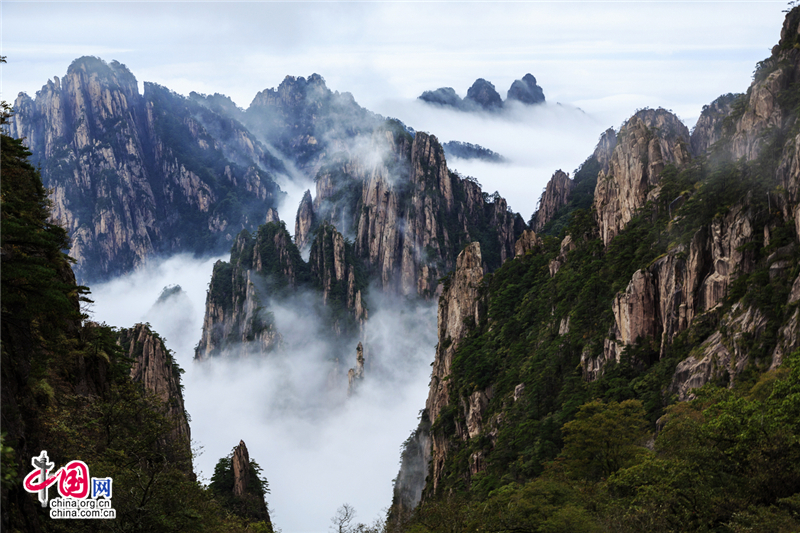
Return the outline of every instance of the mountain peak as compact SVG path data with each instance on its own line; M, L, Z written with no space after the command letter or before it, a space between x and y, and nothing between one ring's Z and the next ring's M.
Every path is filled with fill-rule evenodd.
M535 77L529 73L520 80L515 80L509 89L507 95L507 100L515 100L527 105L539 104L545 102L545 97L542 88L538 85Z

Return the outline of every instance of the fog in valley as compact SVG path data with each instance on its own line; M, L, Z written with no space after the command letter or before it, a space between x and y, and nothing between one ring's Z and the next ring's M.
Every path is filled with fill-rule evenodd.
M319 316L319 294L300 291L266 306L282 338L281 348L267 355L242 357L243 350L233 347L222 356L203 361L194 361L194 350L201 337L206 293L215 261L229 257L199 259L182 255L152 260L137 272L91 287L93 320L127 328L146 321L163 337L182 368L185 401L196 451L195 472L207 484L219 459L229 454L241 438L269 481L271 493L267 498L273 523L285 533L325 532L338 507L346 502L356 508L358 522L369 523L384 515L392 499L392 481L399 471L400 447L417 424L419 412L424 407L436 343L436 302L386 296L378 287L370 287L366 297L369 317L360 336L337 339ZM610 124L575 107L551 103L532 107L509 103L501 113L463 112L410 99L387 101L375 112L402 120L411 129L433 133L442 143L453 140L480 145L502 155L503 163L448 157L448 168L479 180L488 194L497 191L528 221L549 178L557 168L571 173L591 154L600 135ZM286 161L287 175L276 176L287 195L278 209L289 233L294 233L294 215L305 188L315 193L314 184ZM386 157L384 144L372 136L361 136L347 143L326 139L370 168ZM356 366L356 346L361 339L365 349L365 377L353 395L348 397L348 369ZM337 228L347 236L352 230L336 219ZM164 293L165 287L181 286Z
M399 468L400 446L416 426L418 413L424 406L436 340L436 303L390 298L371 288L367 302L371 314L363 335L365 354L365 377L353 395L347 398L347 371L356 365L356 338L347 350L309 314L314 296L302 293L269 309L283 338L284 348L264 357L238 358L235 349L225 356L201 362L193 360L194 348L200 338L206 290L215 259L199 260L186 255L153 262L138 272L92 287L93 318L120 327L130 327L137 322L148 322L162 336L185 372L183 380L186 407L191 417L192 445L201 452L194 465L200 479L207 483L219 458L228 455L241 438L246 442L251 456L262 467L272 493L267 497L273 523L285 533L326 531L337 508L346 501L358 511L357 521L368 523L384 514L392 499L392 481ZM163 288L177 284L183 289L154 306ZM331 356L339 355L338 369Z
M610 127L619 128L616 117L608 114L598 115L589 114L574 106L551 103L529 106L507 101L502 112L466 112L427 103L418 100L388 100L379 105L376 111L386 116L394 116L415 129L433 133L440 142L457 141L480 145L501 155L506 161L502 163L447 157L448 167L465 176L475 177L482 185L484 192L491 193L498 191L508 202L510 208L529 220L548 181L556 170L560 169L570 174L592 153L602 132Z

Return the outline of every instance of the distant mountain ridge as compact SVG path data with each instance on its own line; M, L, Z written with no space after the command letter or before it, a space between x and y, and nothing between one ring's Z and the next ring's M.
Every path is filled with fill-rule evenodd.
M538 84L534 76L528 73L521 79L514 81L507 93L507 97L504 102L492 83L482 78L477 79L468 90L466 96L463 100L452 87L445 87L430 91L426 91L417 98L427 103L464 111L481 111L498 112L502 110L507 103L513 101L528 105L536 105L545 103L545 98L543 90Z

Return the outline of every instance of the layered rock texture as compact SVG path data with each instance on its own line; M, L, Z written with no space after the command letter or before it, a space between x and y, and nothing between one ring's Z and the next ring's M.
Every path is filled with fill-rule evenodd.
M169 438L183 447L186 457L191 457L191 435L184 403L180 376L182 372L161 338L145 324L137 324L132 328L119 331L119 343L133 362L131 367L130 376L133 381L142 385L147 392L153 394L163 403L165 415L173 421L174 428ZM190 463L184 467L190 474L193 470Z
M437 280L455 267L455 257L465 244L478 238L484 247L487 268L494 269L513 254L515 241L525 226L520 217L510 212L504 198L485 196L476 182L449 171L442 147L434 136L419 132L413 137L390 121L387 127L376 131L369 140L371 157L359 154L334 162L321 170L318 176L312 213L308 213L305 199L298 216L297 227L305 227L308 220L327 221L347 235L352 235L355 255L370 276L375 276L384 290L405 294L431 295L436 291Z
M644 206L647 201L656 198L660 192L659 181L660 175L667 163L682 167L691 160L689 131L675 115L662 109L656 110L647 109L639 112L628 120L620 129L616 137L617 142L609 162L609 169L599 174L594 195L594 208L603 242L607 245L632 218L638 209Z
M76 273L81 280L101 279L137 268L156 252L211 252L230 245L230 241L242 228L256 229L268 208L276 206L281 192L272 177L284 167L241 123L218 114L157 85L145 82L144 94L139 94L136 77L122 64L115 62L108 64L96 58L85 57L72 62L64 79L53 78L32 98L23 93L15 101L15 113L9 127L12 136L25 139L35 162L41 165L44 185L52 189L53 217L69 231L72 241L71 255L77 260Z
M557 211L567 204L571 192L575 185L574 181L570 179L569 175L558 169L548 183L544 192L540 200L539 207L535 215L532 227L533 231L541 231L544 227L546 223L553 219Z
M459 254L455 271L450 277L440 298L437 319L439 340L434 361L428 398L426 402L426 410L431 420L436 421L450 402L451 384L449 380L452 370L453 357L470 328L481 322L485 315L485 303L481 298L482 281L484 274L480 244L472 243ZM449 436L440 431L432 434L431 468L430 473L435 492L444 470L449 448L448 440ZM470 412L472 416L473 432L480 423L480 408L486 395L485 391L476 391L470 398ZM461 438L465 437L464 428L458 427L457 432Z

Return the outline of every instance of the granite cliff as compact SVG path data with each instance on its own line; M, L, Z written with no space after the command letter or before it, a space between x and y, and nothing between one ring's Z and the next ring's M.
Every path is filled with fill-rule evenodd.
M680 439L689 412L711 419L717 411L703 411L716 398L753 398L767 381L793 373L800 345L800 181L797 86L800 69L800 9L794 8L786 17L780 42L757 68L752 85L744 95L724 95L706 107L691 134L675 115L663 109L638 111L616 131L605 131L596 149L570 180L564 172L554 174L527 231L519 235L514 256L491 274L480 268L480 247L471 244L460 254L455 272L447 279L439 301L439 338L426 407L431 427L420 427L407 443L404 455L417 456L421 436L432 442L425 484L404 459L395 489L394 517L405 512L414 494L421 500L418 515L425 524L448 516L480 523L481 509L503 509L505 524L512 524L513 505L539 506L537 498L565 479L579 478L612 487L652 487L663 481L651 470L647 482L615 476L609 484L578 469L589 458L573 455L581 445L571 440L593 409L637 403L650 444L635 443L649 461L619 474L636 477L658 461L668 464L669 439ZM587 508L586 520L602 517L605 525L647 518L628 507L626 519ZM706 501L694 511L705 514L711 508L736 523L740 519ZM677 514L664 514L687 530L696 528ZM611 493L612 502L633 502L627 493ZM636 503L662 498L635 491ZM798 485L793 484L780 494L793 495Z
M69 230L78 279L102 279L135 269L156 253L194 252L209 253L229 245L231 239L243 228L256 229L268 207L276 207L281 195L274 174L284 171L283 164L240 123L219 115L158 85L145 83L144 94L139 94L136 77L122 64L115 62L108 64L91 56L74 60L63 78L54 77L32 98L22 92L15 102L15 113L8 126L12 137L24 138L36 164L41 164L44 185L52 189L53 218Z

